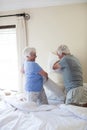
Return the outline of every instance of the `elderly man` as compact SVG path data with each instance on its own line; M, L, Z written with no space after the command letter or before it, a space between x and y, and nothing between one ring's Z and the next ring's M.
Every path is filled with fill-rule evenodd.
M61 70L63 77L65 87L66 91L66 99L65 103L67 104L71 104L80 106L87 107L87 89L85 92L85 87L83 87L83 78L81 65L79 61L76 57L71 54L69 48L65 45L60 45L57 50L57 54L60 60L61 61L59 61L55 63L54 62L53 68L54 70L59 69Z

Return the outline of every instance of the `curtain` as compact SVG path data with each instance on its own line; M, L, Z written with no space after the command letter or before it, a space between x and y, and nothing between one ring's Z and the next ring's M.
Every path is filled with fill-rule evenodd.
M18 61L19 75L19 86L21 86L20 89L20 91L23 91L23 87L24 85L23 80L24 82L23 74L20 72L22 64L23 64L23 49L28 45L27 38L27 26L25 25L27 25L25 20L24 17L19 17L17 20L16 28L17 34L16 32L17 36L17 47L18 57Z
M18 75L19 79L19 83L18 88L19 86L19 91L23 91L23 80L24 82L23 77L23 73L22 75L20 71L23 61L23 57L22 53L24 48L28 45L28 41L27 38L28 40L27 35L27 23L25 18L23 17L19 17L13 16L15 17L6 17L0 18L0 26L9 25L16 25L16 29L17 39L17 49L18 59L18 63L19 77Z

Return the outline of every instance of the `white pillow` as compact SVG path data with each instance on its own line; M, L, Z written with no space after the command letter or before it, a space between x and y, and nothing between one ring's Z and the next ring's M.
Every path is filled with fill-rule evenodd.
M59 69L55 71L54 69L53 71L53 66L55 62L59 60L58 57L58 56L51 52L49 52L48 65L48 70L49 80L44 84L46 93L49 100L50 99L61 100L65 100L65 96L64 91L65 88L64 87L63 79L61 71Z
M86 87L87 87L87 83L83 83L83 86Z
M53 70L53 66L55 62L59 60L57 55L56 55L51 52L49 52L48 65L48 70L49 78L51 78L55 83L62 84L62 86L64 86L63 79L62 75L61 70L57 69L58 70Z
M47 96L48 100L51 99L55 100L54 99L56 100L63 101L65 100L65 94L63 88L65 87L61 87L63 86L57 84L52 80L49 78L44 84L45 91Z
M48 65L48 71L49 73L52 72L56 72L52 69L55 62L58 61L58 56L54 54L51 52L49 52Z

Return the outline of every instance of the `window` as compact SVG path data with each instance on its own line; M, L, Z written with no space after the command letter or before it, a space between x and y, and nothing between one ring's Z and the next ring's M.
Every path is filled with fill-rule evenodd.
M17 91L18 89L18 66L17 51L16 35L16 28L12 27L13 28L9 27L11 28L0 28L0 88L3 89L12 90Z

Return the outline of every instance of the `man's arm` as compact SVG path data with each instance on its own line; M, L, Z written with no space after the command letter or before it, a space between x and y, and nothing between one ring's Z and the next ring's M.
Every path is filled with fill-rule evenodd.
M58 61L54 63L53 68L54 70L62 68L61 67L61 66L58 62Z

